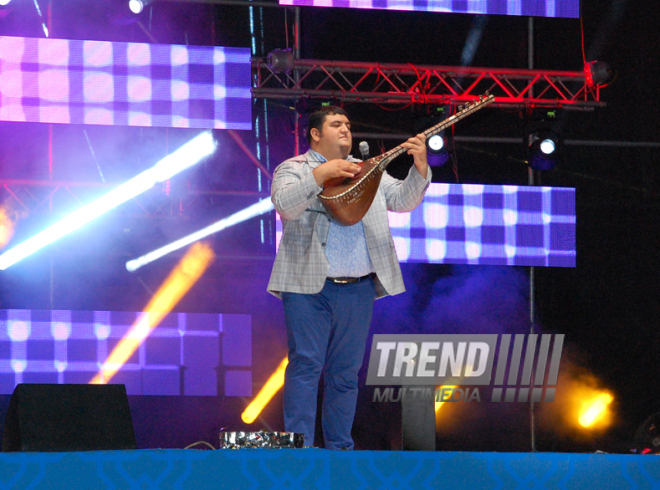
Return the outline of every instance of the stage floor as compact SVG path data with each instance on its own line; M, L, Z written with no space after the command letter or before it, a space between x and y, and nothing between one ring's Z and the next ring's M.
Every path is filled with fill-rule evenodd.
M660 487L660 460L658 456L556 453L481 453L457 452L346 451L330 451L319 449L285 450L166 450L107 451L59 453L0 453L0 488L61 489L190 489L213 488L252 489L260 488L315 489L507 489L511 488L560 489L647 489Z

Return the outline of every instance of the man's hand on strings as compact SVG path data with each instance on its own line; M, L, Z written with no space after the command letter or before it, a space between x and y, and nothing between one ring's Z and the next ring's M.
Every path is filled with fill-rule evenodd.
M313 170L314 177L318 185L321 187L326 180L339 177L348 178L354 177L362 168L358 165L342 159L332 159L320 165Z

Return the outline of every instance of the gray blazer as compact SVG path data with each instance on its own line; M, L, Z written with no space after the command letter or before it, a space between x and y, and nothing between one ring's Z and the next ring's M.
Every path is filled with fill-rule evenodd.
M324 285L329 267L324 248L327 240L331 219L316 196L324 189L316 184L312 171L321 163L311 150L306 153L285 161L275 169L271 192L271 199L282 220L283 233L267 290L279 298L281 292L313 294L320 292ZM404 182L384 173L374 202L362 221L364 227L369 254L377 276L376 284L378 297L398 294L405 291L402 275L389 227L387 211L410 212L421 203L431 180L430 168L425 180L413 166ZM359 162L349 156L348 161Z

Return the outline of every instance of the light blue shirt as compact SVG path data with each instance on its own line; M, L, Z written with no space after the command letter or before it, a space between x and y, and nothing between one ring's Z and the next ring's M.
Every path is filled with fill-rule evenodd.
M325 249L325 253L329 263L328 277L361 277L375 272L368 251L365 233L362 221L352 226L343 226L332 220L330 224L329 232ZM313 152L322 164L328 160L320 154Z

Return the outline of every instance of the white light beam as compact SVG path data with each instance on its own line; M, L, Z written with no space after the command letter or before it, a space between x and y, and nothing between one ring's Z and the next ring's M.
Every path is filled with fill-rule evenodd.
M0 270L4 270L23 259L68 234L82 227L96 218L153 187L156 183L165 181L211 154L216 149L211 133L207 131L202 133L160 161L153 167L143 172L101 197L66 216L62 219L31 238L0 255Z
M168 254L203 238L256 216L263 214L274 209L274 207L270 199L265 199L242 210L207 227L138 258L127 262L126 267L128 271L133 272L143 266Z

